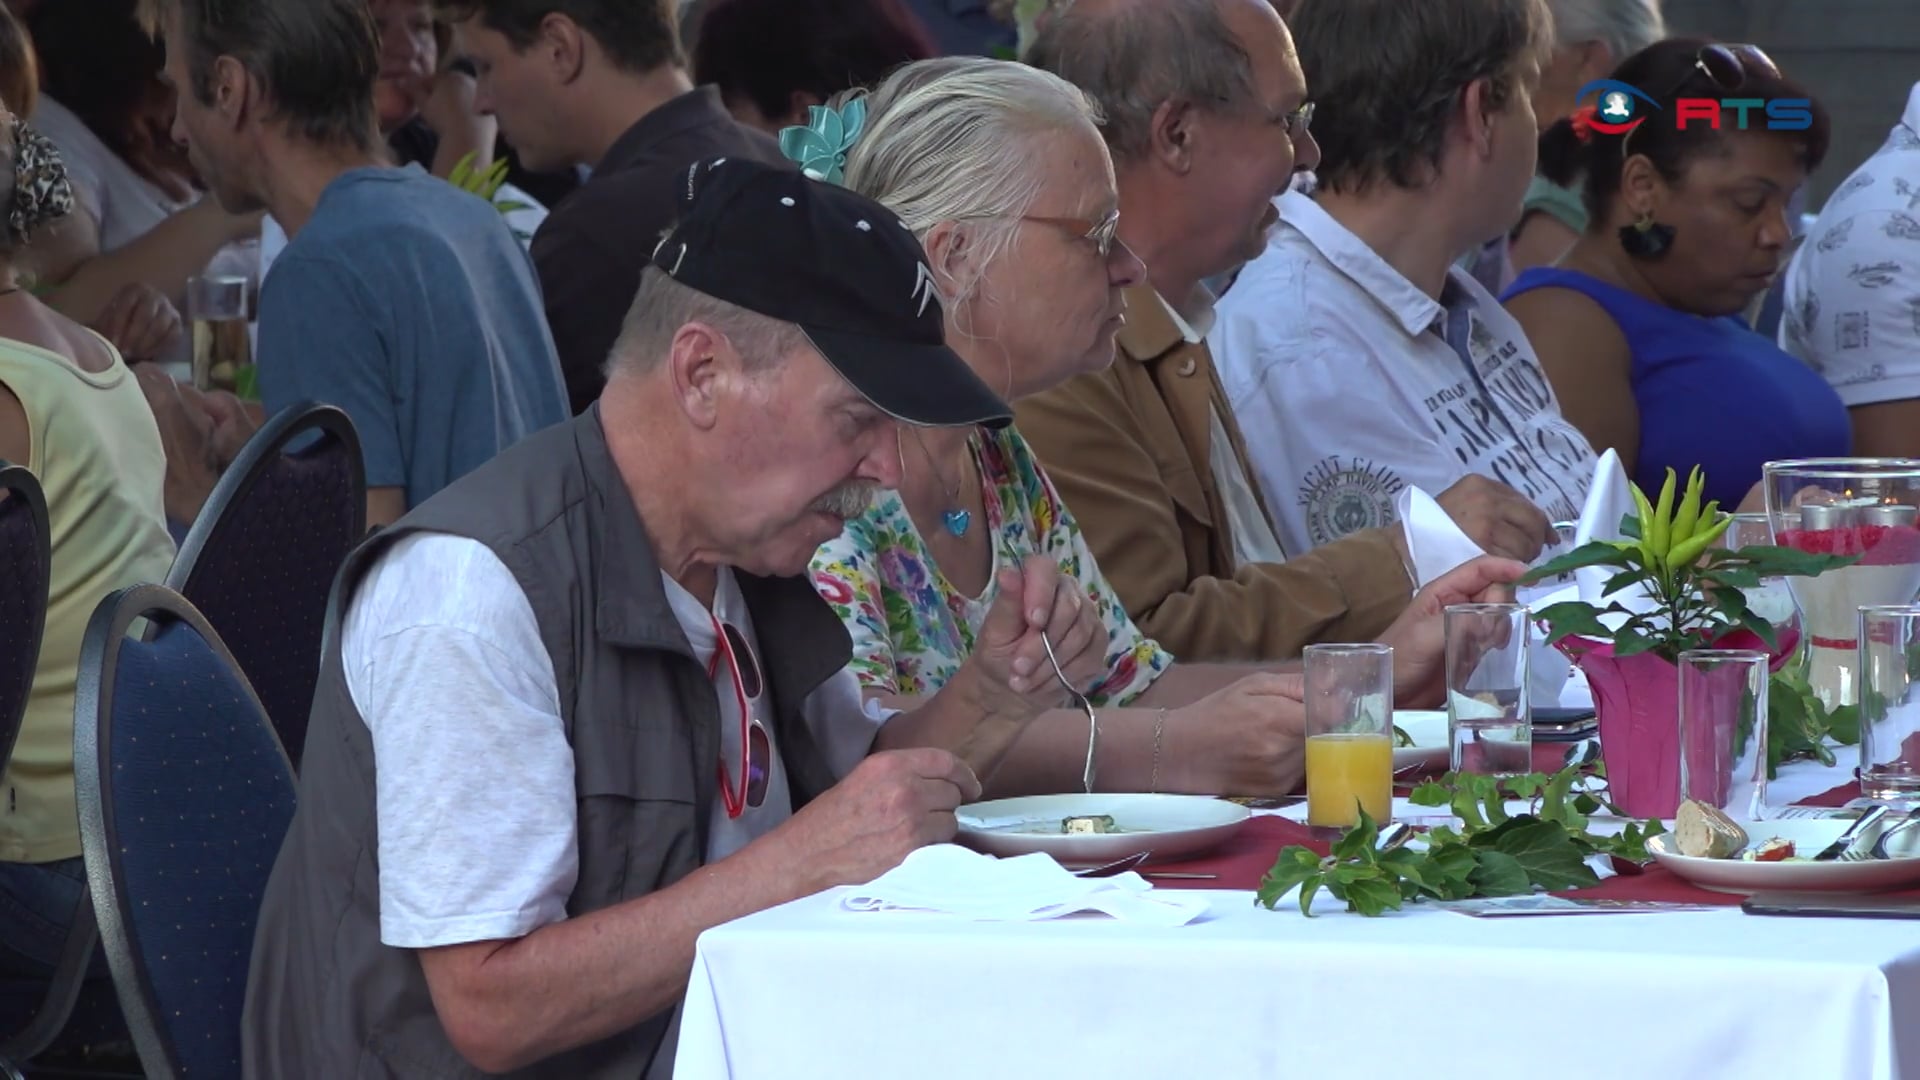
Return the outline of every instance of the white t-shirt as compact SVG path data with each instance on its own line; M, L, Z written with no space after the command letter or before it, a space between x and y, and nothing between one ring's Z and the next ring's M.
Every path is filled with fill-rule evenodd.
M1523 330L1472 275L1453 267L1444 305L1413 284L1305 194L1287 193L1277 201L1281 216L1262 255L1246 266L1218 305L1208 343L1247 446L1252 467L1285 550L1298 553L1395 519L1396 495L1409 484L1436 495L1469 474L1483 474L1520 490L1554 520L1578 519L1596 458L1584 435L1562 416L1556 397Z
M375 761L382 942L395 948L421 948L516 938L562 919L578 873L574 756L564 730L553 667L531 606L511 571L484 545L463 537L421 533L400 539L365 576L343 620L342 654L350 695L373 736ZM801 710L836 776L844 776L865 756L887 712L865 710L853 673L844 670L809 697ZM770 727L773 771L764 805L730 820L716 798L708 859L720 859L785 820L793 810ZM668 596L701 664L711 655L714 633L705 608L675 585ZM717 669L724 757L738 770L739 720L725 663ZM757 652L732 575L724 571L716 605Z
M1831 194L1786 274L1783 315L1778 333L1779 346L1823 374L1849 407L1920 398L1920 86L1914 85L1903 116L1884 145Z

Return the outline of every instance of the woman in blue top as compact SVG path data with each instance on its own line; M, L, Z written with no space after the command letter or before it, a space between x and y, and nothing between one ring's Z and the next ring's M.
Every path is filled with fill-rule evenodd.
M1717 129L1698 119L1681 131L1675 121L1678 98L1811 99L1756 48L1675 38L1652 45L1624 61L1612 78L1647 92L1661 107L1635 102L1639 125L1622 134L1599 130L1589 109L1576 119L1586 155L1584 198L1592 221L1573 247L1553 266L1523 273L1503 299L1529 336L1567 416L1598 449L1613 447L1638 485L1655 490L1670 466L1683 476L1696 464L1706 470L1710 497L1735 507L1757 482L1767 460L1849 454L1852 439L1845 407L1823 379L1737 318L1785 266L1790 238L1788 200L1828 151L1829 117L1816 100L1804 130L1767 130L1762 108L1752 109L1752 127L1744 131L1729 111Z

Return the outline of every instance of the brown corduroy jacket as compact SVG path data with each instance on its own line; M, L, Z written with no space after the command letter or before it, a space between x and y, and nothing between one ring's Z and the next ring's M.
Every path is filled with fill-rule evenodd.
M1016 422L1078 521L1103 573L1139 626L1177 656L1190 662L1290 659L1309 643L1371 641L1406 608L1414 591L1402 557L1386 530L1369 530L1279 563L1237 565L1225 505L1212 474L1210 409L1217 410L1243 472L1250 476L1244 444L1204 343L1189 343L1150 287L1141 285L1128 293L1128 316L1113 365L1019 402Z

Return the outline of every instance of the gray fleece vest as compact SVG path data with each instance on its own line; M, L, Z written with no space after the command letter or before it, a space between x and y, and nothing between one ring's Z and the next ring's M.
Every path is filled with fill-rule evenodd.
M575 757L579 874L566 908L571 918L662 890L702 865L719 764L719 708L715 693L669 607L648 535L609 453L597 405L582 416L529 438L437 495L350 555L336 584L299 783L299 807L267 888L255 942L244 1019L244 1074L266 1080L321 1078L466 1078L483 1076L455 1051L438 1019L416 954L380 943L374 758L371 737L348 692L339 639L339 622L360 580L390 544L416 531L456 534L484 542L509 567L530 600L557 679L562 718ZM775 732L797 809L834 783L832 774L799 709L804 699L850 660L850 641L838 620L805 580L737 576L760 643ZM669 1078L679 1015L676 1007L607 1040L566 1052L513 1075L532 1078Z

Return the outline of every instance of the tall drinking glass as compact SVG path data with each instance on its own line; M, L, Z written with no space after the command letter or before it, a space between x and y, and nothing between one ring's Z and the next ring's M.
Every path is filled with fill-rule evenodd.
M1450 767L1453 771L1497 776L1530 773L1532 762L1530 671L1531 617L1526 606L1515 604L1450 605L1444 612L1446 683L1448 715Z
M1680 759L1678 765L1679 795L1711 806L1738 820L1758 821L1766 817L1767 764L1766 758L1769 657L1765 652L1742 650L1693 650L1680 654L1678 677Z
M1767 463L1763 482L1774 543L1813 553L1860 556L1854 564L1812 578L1794 577L1787 581L1800 611L1810 685L1829 710L1858 701L1858 611L1865 606L1913 604L1920 588L1920 459L1809 459Z
M1859 613L1859 668L1861 680L1859 760L1861 792L1868 799L1909 808L1920 802L1920 605L1863 607Z
M219 389L232 392L247 389L252 381L251 339L249 331L248 278L244 276L222 276L208 275L188 278L186 292L188 315L191 321L193 386L201 390Z
M1361 807L1377 824L1388 821L1392 812L1392 649L1381 644L1308 646L1304 651L1307 735L1305 754L1309 826L1344 828L1356 824Z
M1759 587L1743 590L1749 608L1774 626L1778 635L1776 655L1792 654L1801 642L1799 616L1792 589L1787 578L1765 578ZM1730 551L1774 544L1772 518L1765 512L1733 514L1731 523L1718 545ZM1788 512L1792 525L1797 526L1798 512Z

